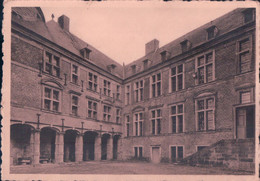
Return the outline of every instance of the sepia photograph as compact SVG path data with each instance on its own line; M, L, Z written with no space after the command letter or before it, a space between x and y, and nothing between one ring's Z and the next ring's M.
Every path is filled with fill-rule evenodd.
M3 119L3 170L5 179L82 180L169 180L177 179L182 180L187 176L188 180L211 180L209 176L230 180L257 180L259 176L258 146L259 142L259 92L258 27L258 9L256 3L231 4L198 3L134 2L119 2L115 3L101 2L50 2L32 3L17 1L6 5L4 20L6 29L2 30L5 37L4 75L3 94L4 106L2 111ZM131 174L136 177L123 177Z

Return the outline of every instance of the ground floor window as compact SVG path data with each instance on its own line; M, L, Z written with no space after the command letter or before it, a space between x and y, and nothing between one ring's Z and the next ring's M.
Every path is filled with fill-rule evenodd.
M171 146L171 162L175 162L180 160L183 159L183 149L184 151L183 146Z
M143 156L143 147L134 147L134 157L137 158L142 158Z

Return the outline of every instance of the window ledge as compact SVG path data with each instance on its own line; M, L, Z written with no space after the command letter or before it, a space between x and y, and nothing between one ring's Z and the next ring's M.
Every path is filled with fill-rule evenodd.
M45 109L41 109L42 113L43 112L54 114L59 115L62 113L60 112L58 112L50 110Z
M256 72L253 70L251 70L246 72L240 73L238 73L234 76L237 77L242 76L246 74L252 73Z
M59 80L63 80L62 79L60 76L56 76L48 73L49 72L43 71L41 73L46 76L59 79Z
M186 91L185 87L184 89L178 90L179 91L170 92L166 94L167 96L170 95L177 93L181 93Z
M80 118L80 116L78 115L69 114L70 116L76 118Z
M80 87L80 85L78 83L70 82L70 84L75 86Z
M86 90L94 93L98 94L100 93L91 89L87 88L86 89Z

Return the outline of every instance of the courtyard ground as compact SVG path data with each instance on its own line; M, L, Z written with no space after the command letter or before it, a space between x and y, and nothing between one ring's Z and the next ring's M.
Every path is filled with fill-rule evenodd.
M32 165L27 165L11 166L10 171L11 174L146 174L161 175L159 174L168 175L172 174L177 175L205 175L203 174L214 175L224 174L231 175L252 175L252 172L238 171L230 170L218 167L196 167L184 165L177 165L166 163L162 163L156 164L144 162L131 162L109 161L102 161L98 162L94 161L87 161L89 162L73 163L51 164L42 164L34 166Z

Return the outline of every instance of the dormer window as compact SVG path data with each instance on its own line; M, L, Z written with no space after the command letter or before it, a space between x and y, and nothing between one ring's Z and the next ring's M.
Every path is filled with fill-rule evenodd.
M168 60L170 56L170 52L169 52L165 50L166 51L164 51L160 53L161 55L161 60L164 61Z
M135 74L136 72L136 65L132 65L131 67L132 71L132 74Z
M218 30L216 26L211 26L211 27L207 29L207 39L209 40L215 38L218 32Z
M182 52L185 52L191 49L191 42L187 40L185 40L182 42L181 43Z
M90 56L91 50L87 48L84 48L80 50L80 55L81 53L82 57L86 59L90 59Z
M116 66L115 64L112 64L107 66L107 70L111 73L114 73L114 68L115 70Z
M254 13L253 9L255 8L248 8L250 9L245 9L247 10L243 11L244 19L244 23L246 23L250 22L254 20L254 16L253 11Z
M148 59L147 59L143 61L143 64L144 70L148 68Z

